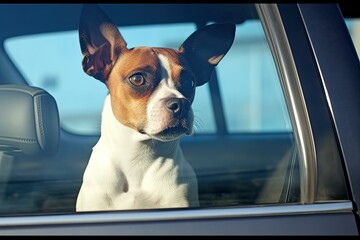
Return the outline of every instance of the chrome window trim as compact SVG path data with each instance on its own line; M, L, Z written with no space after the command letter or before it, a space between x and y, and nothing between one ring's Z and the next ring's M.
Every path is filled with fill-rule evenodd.
M323 203L299 205L299 204L256 206L247 207L206 209L187 209L165 210L152 210L105 212L87 213L63 214L36 216L22 216L0 217L0 227L23 226L48 225L71 224L86 224L97 223L124 222L164 221L181 220L192 220L222 218L257 217L286 215L309 214L330 213L347 212L351 212L353 208L351 201L343 201L345 202Z
M291 50L282 21L281 17L276 4L256 4L257 11L263 25L264 30L269 42L271 51L273 55L288 108L290 115L290 119L294 130L294 134L299 154L300 178L300 203L314 203L316 199L317 181L317 168L315 144L309 118L307 109L296 67Z

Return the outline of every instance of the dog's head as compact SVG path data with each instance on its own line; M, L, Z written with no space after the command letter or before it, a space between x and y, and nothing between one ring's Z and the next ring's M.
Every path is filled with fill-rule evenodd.
M193 113L191 107L195 93L195 88L204 84L210 80L214 68L229 50L233 42L235 33L235 25L230 23L209 25L195 32L188 37L178 50L167 48L139 47L128 49L126 43L117 27L101 9L95 5L85 5L80 19L79 34L81 49L83 56L83 70L89 75L105 83L110 93L113 113L119 122L153 138L165 141L175 139L185 134L190 135L193 131Z

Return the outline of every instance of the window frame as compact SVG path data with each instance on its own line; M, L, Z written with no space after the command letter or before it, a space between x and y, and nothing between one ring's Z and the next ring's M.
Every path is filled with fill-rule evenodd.
M360 167L359 156L360 128L359 124L360 114L359 108L360 98L358 92L360 88L359 76L360 72L359 63L359 58L342 14L338 4L300 4L298 5L309 42L319 74L319 78L324 96L327 96L323 100L328 108L328 114L332 124L332 134L337 145L335 147L339 152L348 192L350 199L355 202L355 209L360 200L360 176L359 171ZM326 18L327 24L332 26L337 31L326 31L326 29L319 31L316 26L323 24L322 15L328 15L333 17ZM305 94L311 100L311 87L309 83ZM321 41L324 37L330 40L325 42ZM338 66L339 59L343 62ZM333 70L334 66L338 67L336 71ZM332 50L330 55L328 49ZM355 210L357 217L359 213ZM335 58L330 56L336 56Z
M277 8L273 3L268 5L257 5L258 12L263 24L267 36L269 40L270 45L279 74L279 77L286 100L291 121L294 131L295 142L297 146L299 156L300 174L300 203L314 203L316 194L317 183L316 158L315 146L314 142L313 135L307 110L295 63L281 18Z

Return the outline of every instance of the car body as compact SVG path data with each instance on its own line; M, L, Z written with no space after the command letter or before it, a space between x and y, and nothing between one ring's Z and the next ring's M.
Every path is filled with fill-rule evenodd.
M76 197L82 181L82 176L93 147L98 140L102 99L107 93L104 84L86 77L81 68L81 55L77 32L82 4L0 4L0 41L3 42L0 54L0 84L13 89L15 85L39 87L54 97L58 107L60 123L57 149L48 154L33 154L9 143L0 130L0 156L1 188L0 235L131 235L359 235L360 171L360 107L360 70L359 59L341 11L337 4L290 4L99 4L119 26L129 44L165 44L176 47L195 29L212 22L232 22L237 24L237 35L233 46L218 67L211 81L197 92L194 113L199 113L198 130L194 136L183 138L181 144L186 158L193 167L198 177L200 208L89 212L75 213ZM8 117L9 105L16 97L8 103L3 92L2 118ZM158 42L159 37L166 37L166 41ZM153 33L145 29L153 26ZM52 130L58 126L50 125Z

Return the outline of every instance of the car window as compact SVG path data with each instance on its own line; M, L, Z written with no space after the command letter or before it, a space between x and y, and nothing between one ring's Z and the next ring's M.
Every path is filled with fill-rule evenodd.
M197 88L193 107L195 118L195 133L180 140L185 157L197 174L200 208L256 205L260 207L267 204L292 204L301 202L300 183L301 166L304 164L297 140L297 129L290 120L295 111L288 111L292 107L286 100L278 69L262 24L254 7L246 5L235 5L243 12L243 16L227 14L228 19L221 19L217 22L230 21L236 22L236 35L232 47L215 69L211 82ZM43 88L55 97L59 110L62 130L58 154L52 157L9 156L12 166L3 182L4 188L0 189L0 214L74 213L76 199L91 152L100 134L101 114L105 97L108 93L104 84L85 74L81 68L82 55L80 49L77 29L54 29L50 32L42 33L28 31L24 34L9 37L4 40L4 50L27 84ZM178 48L189 35L203 25L211 23L215 21L210 17L201 22L139 24L118 27L130 48L145 45L163 47ZM50 23L58 20L49 18Z
M276 132L281 131L288 132L292 130L285 102L272 56L259 20L248 21L237 27L236 38L233 47L224 60L218 67L218 76L221 94L223 102L225 117L229 132Z
M107 93L106 88L83 72L81 66L82 55L78 45L78 31L67 31L54 33L29 35L6 39L5 48L11 58L29 83L31 85L42 87L51 93L58 101L61 124L64 129L77 134L100 134L100 117L104 97ZM235 43L227 56L218 66L218 75L221 94L223 99L226 122L230 132L255 132L278 131L290 131L291 127L284 100L274 64L259 20L249 21L237 27ZM190 35L196 28L195 24L188 23L127 27L121 27L121 32L127 40L129 47L149 45L176 48L180 46L185 37ZM211 104L209 89L207 85L197 89L195 101L193 107L195 112L197 133L214 133L216 130L214 113ZM139 38L138 34L145 34L147 38ZM232 111L235 106L240 111ZM234 67L234 61L239 62ZM48 55L55 56L49 59ZM166 32L170 34L160 34ZM36 61L33 60L36 55ZM82 91L78 91L81 87Z

